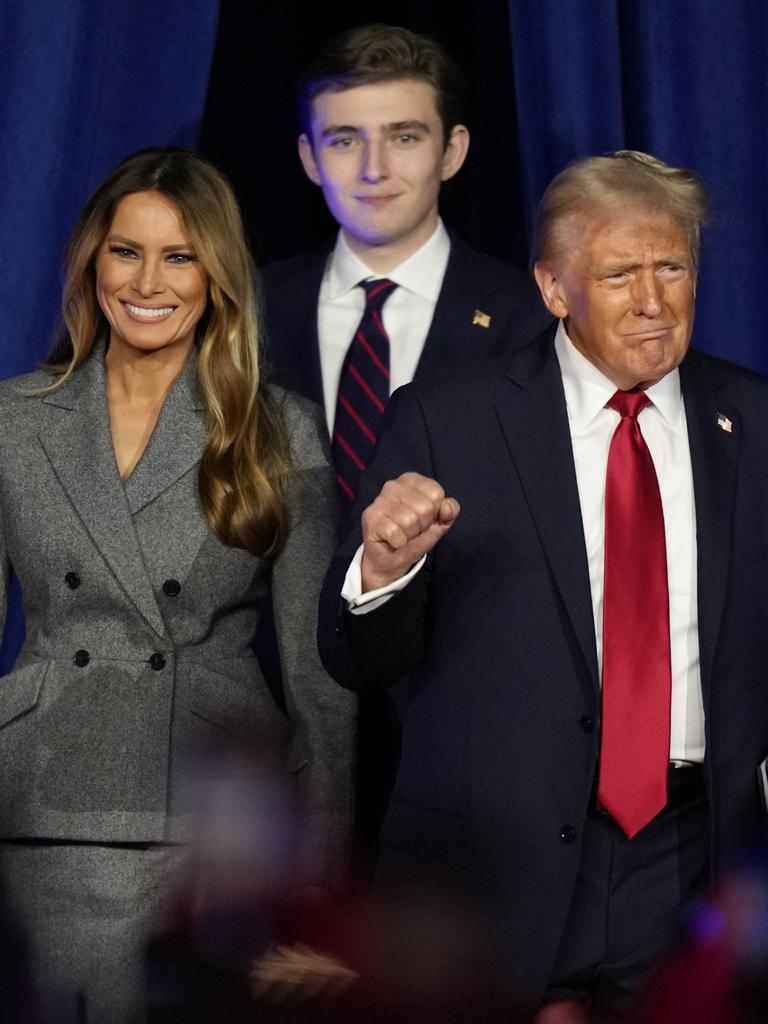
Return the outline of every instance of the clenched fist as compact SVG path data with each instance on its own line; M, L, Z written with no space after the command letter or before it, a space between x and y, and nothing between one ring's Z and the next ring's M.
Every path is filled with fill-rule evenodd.
M408 472L386 483L375 500L362 513L363 550L362 567L362 588L365 592L389 585L404 575L425 554L431 550L450 528L460 512L459 502L446 496L444 490L436 481L416 473Z

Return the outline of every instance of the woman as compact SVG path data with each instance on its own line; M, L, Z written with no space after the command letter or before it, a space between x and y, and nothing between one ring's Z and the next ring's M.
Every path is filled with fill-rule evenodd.
M185 150L136 152L115 169L85 206L67 251L63 337L48 368L0 386L0 572L18 574L24 595L27 639L13 671L0 682L0 865L17 917L27 929L34 977L62 1020L76 1003L78 1020L120 1022L140 1013L139 955L142 941L189 829L199 771L221 747L234 744L261 752L286 736L287 769L294 774L311 824L302 853L301 882L332 884L341 867L349 816L354 709L350 698L324 676L315 649L315 601L333 544L335 499L321 419L305 401L260 382L252 271L237 205L229 186L206 160ZM251 649L260 600L271 590L281 657L286 715L269 693Z

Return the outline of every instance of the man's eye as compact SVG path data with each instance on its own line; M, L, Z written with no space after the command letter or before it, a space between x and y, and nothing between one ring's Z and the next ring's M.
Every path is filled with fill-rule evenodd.
M334 140L331 144L332 148L341 149L349 149L354 145L356 140L349 137L345 137Z
M418 141L418 136L410 133L404 133L397 136L397 140L400 144L407 145Z

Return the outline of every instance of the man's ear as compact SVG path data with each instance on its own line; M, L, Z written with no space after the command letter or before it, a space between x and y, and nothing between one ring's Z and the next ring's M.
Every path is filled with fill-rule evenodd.
M309 179L314 183L320 185L320 176L314 156L311 143L306 134L302 133L298 140L298 149L299 157L305 172Z
M555 268L549 264L541 262L536 262L533 269L535 278L545 305L549 312L557 318L565 318L568 314L568 303L561 285L561 279Z
M453 177L460 169L466 158L469 146L469 132L465 125L458 124L453 127L449 135L443 156L441 180L446 181Z

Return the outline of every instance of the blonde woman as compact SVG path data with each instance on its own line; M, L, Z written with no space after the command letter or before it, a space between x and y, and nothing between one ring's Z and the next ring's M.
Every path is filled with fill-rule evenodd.
M33 981L57 1019L120 1022L141 1018L140 948L167 877L189 835L196 770L216 752L235 744L257 751L284 743L286 772L292 773L311 824L297 874L303 883L333 884L342 869L350 812L354 705L324 676L315 649L315 603L334 540L335 499L322 419L307 402L261 381L252 270L236 200L219 172L194 152L155 149L138 152L118 166L85 206L68 249L63 334L48 368L0 385L0 572L18 574L24 595L27 639L16 665L0 683L0 868L14 915L27 937ZM284 712L269 692L251 648L260 602L271 590L284 680Z

